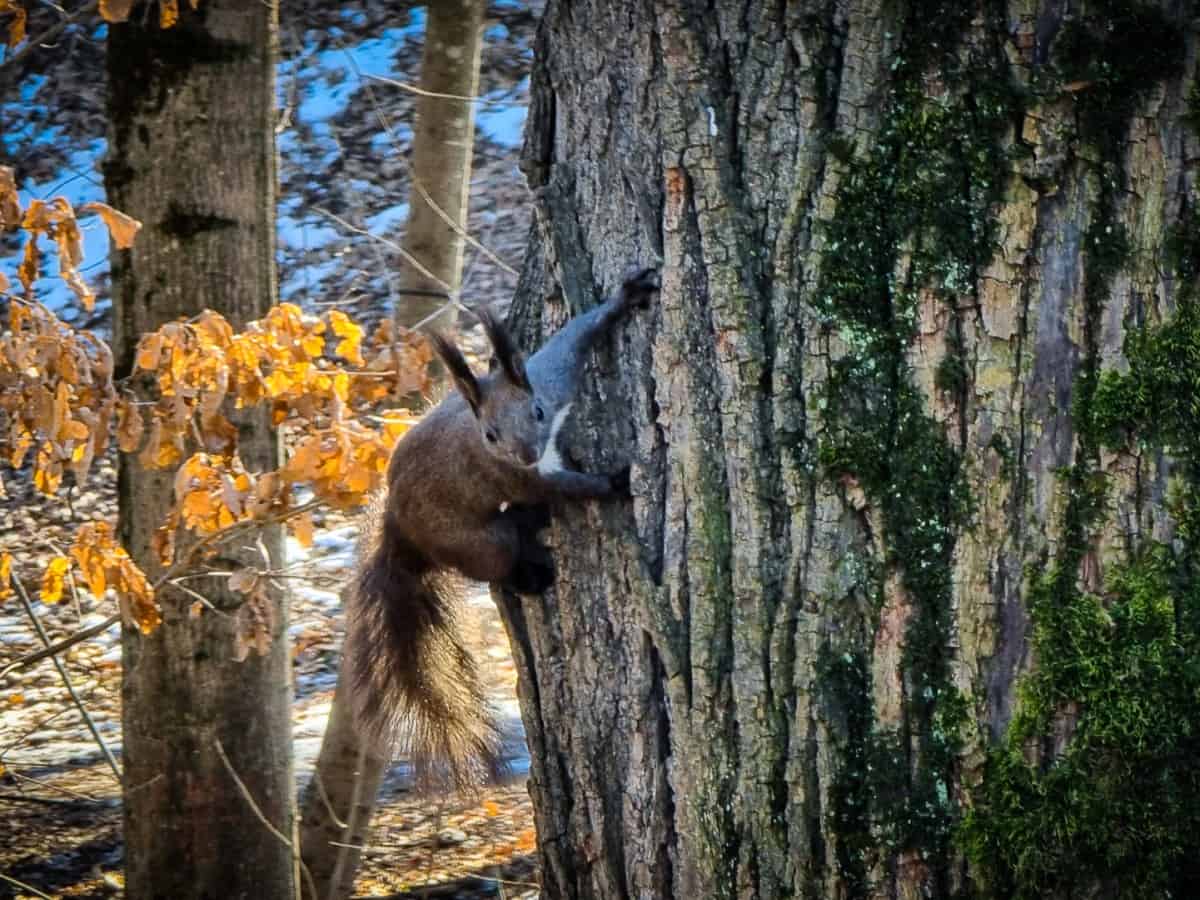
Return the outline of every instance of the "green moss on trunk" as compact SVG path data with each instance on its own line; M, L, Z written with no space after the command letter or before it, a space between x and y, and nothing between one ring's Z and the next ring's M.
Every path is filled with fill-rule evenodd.
M1180 283L1178 312L1167 325L1131 332L1125 347L1129 373L1100 372L1097 333L1112 281L1129 257L1128 241L1116 217L1129 119L1154 83L1177 71L1183 51L1178 31L1154 8L1126 2L1093 3L1090 16L1066 26L1055 47L1063 78L1088 82L1079 99L1081 137L1098 152L1097 197L1086 239L1084 358L1076 381L1072 411L1078 434L1074 464L1063 474L1068 500L1058 554L1044 575L1034 579L1029 601L1037 668L1022 682L1019 705L1003 745L993 751L961 836L987 896L1026 898L1085 895L1101 885L1107 897L1194 896L1200 884L1200 686L1200 614L1200 581L1197 564L1197 476L1200 472L1200 325L1196 301L1196 218L1191 214L1168 245ZM1098 464L1102 447L1116 448L1161 446L1184 461L1187 482L1172 505L1181 537L1172 547L1146 539L1099 587L1089 583L1090 538L1105 516L1106 485Z
M846 166L834 219L826 224L827 244L816 301L828 327L849 349L832 364L824 406L824 439L818 455L829 477L853 476L884 519L888 571L895 572L912 605L902 658L906 706L900 730L880 729L871 710L870 674L852 653L829 654L826 688L834 705L848 705L842 767L834 789L833 830L840 836L839 861L853 896L866 893L866 857L872 847L918 852L930 867L932 888L941 896L948 894L952 831L958 818L953 789L967 703L951 682L952 556L970 506L958 450L925 408L925 398L913 379L905 353L915 336L920 292L929 290L952 307L971 294L997 243L993 207L1001 200L1009 166L1001 140L1021 111L1000 47L964 45L963 38L976 11L970 4L917 2L909 5L884 118L870 155L852 160L845 146L832 154ZM961 399L971 378L957 334L948 343L952 358L938 369L937 387Z

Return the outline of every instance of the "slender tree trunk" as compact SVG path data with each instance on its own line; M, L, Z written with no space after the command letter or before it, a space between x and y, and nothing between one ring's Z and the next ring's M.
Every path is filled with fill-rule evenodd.
M313 775L300 796L302 860L312 875L319 899L339 900L350 896L361 861L361 847L368 842L368 830L374 813L381 784L391 760L361 737L355 718L349 669L345 665L340 669L328 720Z
M600 470L633 458L633 502L563 509L556 516L557 594L504 601L530 749L544 897L565 898L1189 896L1197 890L1197 675L1193 668L1200 617L1200 326L1196 160L1194 6L1175 2L817 2L696 5L549 0L537 48L525 158L540 218L514 309L519 333L539 336L613 287L625 265L662 254L661 304L598 353L589 394L575 407L575 447L583 467Z
M396 311L396 321L407 328L417 324L443 306L446 298L437 296L447 284L457 291L461 275L474 143L475 102L463 98L474 97L478 90L483 18L487 0L443 0L426 6L426 29L419 88L424 92L416 101L408 219L402 247L424 268L424 273L407 259L400 260L400 304ZM441 326L452 325L456 314L449 308L438 321Z
M403 247L434 277L430 278L407 261L401 261L402 304L396 311L397 322L406 326L417 324L445 304L445 299L418 292L441 292L440 282L457 288L461 275L474 131L474 103L446 96L422 96L417 104L409 217ZM365 842L381 784L390 760L377 749L364 744L358 733L349 692L349 671L342 667L314 775L301 796L302 823L301 832L302 855L321 897L335 900L350 896L362 855L356 848ZM474 96L477 89L484 4L481 0L456 0L428 6L420 88L432 95ZM438 322L440 328L453 322L453 312L448 310Z
M183 3L178 25L160 30L157 7L136 8L128 24L109 26L107 65L110 127L106 187L111 203L145 223L133 248L113 255L115 348L118 374L130 372L137 339L162 323L213 308L238 325L263 314L276 299L275 246L274 68L276 57L276 8L273 2L206 0L194 11ZM127 629L123 636L124 810L127 896L134 898L289 898L295 896L296 874L292 851L259 819L259 813L284 837L293 833L294 805L290 710L292 688L286 607L278 595L271 597L270 650L235 660L238 594L231 594L223 579L190 582L217 610L190 615L193 598L166 586L160 593L164 623L148 636ZM163 570L150 542L173 502L173 471L143 471L133 457L123 457L119 472L120 534L132 557L153 577ZM280 450L266 413L239 419L240 456L250 471L277 468ZM225 566L262 565L260 554L235 548L222 551ZM262 536L274 566L282 562L282 534L273 529ZM260 812L243 796L217 750L218 741Z

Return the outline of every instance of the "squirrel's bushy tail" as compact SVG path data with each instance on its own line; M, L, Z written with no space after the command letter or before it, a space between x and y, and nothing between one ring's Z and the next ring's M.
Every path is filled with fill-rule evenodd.
M477 783L495 768L498 734L487 708L475 661L463 641L461 617L463 605L461 584L452 576L434 570L409 543L393 533L377 503L370 516L370 532L361 543L359 567L349 592L348 629L344 661L349 665L359 723L370 740L398 740L411 757L418 781L449 779L460 787Z

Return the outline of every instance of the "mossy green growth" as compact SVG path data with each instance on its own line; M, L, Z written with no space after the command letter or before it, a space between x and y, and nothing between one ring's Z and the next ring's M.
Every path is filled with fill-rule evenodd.
M1099 372L1098 316L1110 299L1110 282L1129 254L1126 236L1114 220L1124 124L1085 107L1084 134L1101 151L1099 193L1087 239L1085 356L1076 385L1073 413L1079 436L1075 461L1063 474L1069 496L1056 559L1043 576L1034 579L1029 601L1036 668L1021 684L1017 710L1003 745L990 754L983 781L959 835L985 896L1011 898L1074 897L1188 897L1200 895L1200 350L1200 218L1189 211L1165 244L1180 286L1175 313L1169 321L1131 332L1125 344L1128 372ZM1141 449L1160 446L1181 462L1182 479L1168 502L1179 528L1171 545L1145 540L1098 585L1089 536L1105 514L1106 484L1096 465L1100 449ZM1105 36L1089 64L1137 83L1105 83L1113 109L1131 113L1137 98L1152 85L1130 61L1103 58L1126 51L1119 37ZM1109 4L1121 8L1134 60L1144 60L1146 33L1162 34L1161 12L1131 4ZM1177 67L1178 40L1165 38L1150 73L1160 78Z
M961 838L987 897L1032 898L1087 896L1099 884L1107 897L1194 897L1200 889L1200 634L1195 627L1200 609L1200 580L1169 547L1151 544L1106 579L1104 597L1083 594L1063 606L1053 577L1037 585L1032 601L1039 669L1023 683L1019 707L1003 748L989 757L982 793L963 824ZM1027 758L1037 752L1040 763Z
M847 145L836 143L832 164L844 166L835 217L824 225L826 248L814 302L829 329L848 349L832 366L825 391L818 459L828 477L853 476L884 520L887 570L898 576L912 608L901 661L907 700L901 727L884 731L875 723L865 649L831 651L822 684L832 707L852 708L842 723L843 761L833 789L832 827L839 839L839 865L853 897L864 891L869 849L916 850L929 865L939 894L948 891L950 838L958 816L953 789L967 703L950 682L952 561L956 537L967 521L970 505L959 452L927 409L905 355L916 334L920 293L927 290L952 305L971 293L997 246L995 206L1002 198L1011 165L1001 140L1019 118L1021 106L1000 45L964 46L963 35L978 8L957 2L910 2L907 7L887 105L870 153L851 160ZM960 397L970 376L960 343L948 343L951 359L936 372L939 387ZM929 76L941 86L931 92Z
M1131 0L1089 0L1083 15L1066 22L1055 39L1052 50L1055 65L1063 81L1080 85L1074 95L1080 113L1082 137L1108 154L1119 147L1129 121L1147 92L1180 70L1184 52L1183 29L1168 20L1159 8Z

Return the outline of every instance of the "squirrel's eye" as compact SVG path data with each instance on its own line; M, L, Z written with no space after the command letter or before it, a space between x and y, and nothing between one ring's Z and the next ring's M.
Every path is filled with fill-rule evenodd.
M542 407L539 405L535 405L535 416L538 422L543 421L544 417L544 413Z
M487 430L485 433L486 440L490 443L495 443L497 439L496 434L491 430Z

